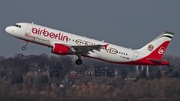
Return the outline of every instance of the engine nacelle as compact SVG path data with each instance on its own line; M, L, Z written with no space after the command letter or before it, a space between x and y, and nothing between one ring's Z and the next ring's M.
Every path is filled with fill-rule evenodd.
M63 55L72 54L72 52L69 47L61 44L54 44L54 47L52 49L52 53L60 55Z

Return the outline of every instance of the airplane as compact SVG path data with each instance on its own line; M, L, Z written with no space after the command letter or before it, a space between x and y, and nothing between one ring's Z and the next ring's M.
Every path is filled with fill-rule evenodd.
M148 65L152 66L165 65L169 65L168 61L163 59L162 57L165 52L166 49L171 40L174 35L174 33L167 31L164 32L157 37L153 40L141 48L137 49L131 49L120 46L119 46L102 41L100 41L82 36L77 35L62 31L43 26L32 23L20 22L21 23L16 23L13 25L6 27L5 30L7 33L17 38L25 41L25 43L23 47L22 46L22 50L25 50L28 43L29 42L30 42L46 46L52 48L51 52L58 55L76 55L77 59L75 63L80 66L83 62L81 58L82 56L96 59L101 60L112 63L120 64L135 65Z

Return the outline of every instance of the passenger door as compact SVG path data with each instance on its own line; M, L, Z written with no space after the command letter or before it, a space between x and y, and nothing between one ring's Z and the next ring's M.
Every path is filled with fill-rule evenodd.
M32 34L32 24L29 24L27 27L25 35L26 39L30 41L34 41L36 37Z

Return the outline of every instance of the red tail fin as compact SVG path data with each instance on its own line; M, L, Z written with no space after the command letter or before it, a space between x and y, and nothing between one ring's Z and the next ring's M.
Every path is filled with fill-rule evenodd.
M140 49L136 50L145 54L146 54L147 58L160 59L161 59L161 58L165 51L172 38L174 34L175 33L169 32L164 32L156 38Z
M158 47L152 52L148 55L148 58L152 58L161 59L161 58L165 51L170 41L167 41L165 42Z

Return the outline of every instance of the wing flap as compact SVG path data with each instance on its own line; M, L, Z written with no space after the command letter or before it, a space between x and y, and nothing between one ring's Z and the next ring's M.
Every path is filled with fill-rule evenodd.
M107 48L108 44L104 45L89 45L83 46L85 45L81 46L70 46L75 49L77 53L83 53L87 54L90 52L88 51L94 52L94 50L100 51L100 48L103 47Z

